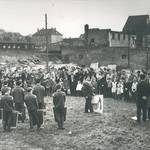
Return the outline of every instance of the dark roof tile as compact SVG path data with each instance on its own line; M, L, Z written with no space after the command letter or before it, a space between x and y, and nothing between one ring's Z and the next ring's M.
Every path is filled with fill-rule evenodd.
M47 29L48 36L49 35L62 35L62 34L58 32L55 28L50 28L52 29ZM35 36L42 36L46 35L46 29L42 29L38 31L34 34L32 35Z
M149 15L137 15L135 16L129 16L125 25L123 29L123 31L127 33L134 34L140 32L145 32L145 31L148 27L148 23Z

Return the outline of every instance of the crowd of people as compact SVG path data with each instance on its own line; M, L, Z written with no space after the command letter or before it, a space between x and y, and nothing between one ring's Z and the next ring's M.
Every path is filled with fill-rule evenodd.
M25 117L25 105L27 108L30 120L30 128L33 129L33 126L36 124L39 130L43 122L43 115L39 120L38 110L41 110L45 108L44 98L45 96L49 97L53 95L53 101L55 108L55 114L56 120L60 129L63 129L63 123L65 116L63 116L64 112L65 95L78 96L84 96L86 100L85 107L85 113L93 112L91 101L93 95L98 94L102 94L104 97L113 98L116 100L133 101L137 103L137 121L140 122L141 112L143 110L143 119L144 123L146 120L147 110L149 119L150 119L149 89L150 91L150 74L143 70L129 73L125 70L116 71L112 69L106 68L100 68L96 70L89 67L82 67L78 66L66 67L65 66L60 68L51 67L48 72L44 69L28 69L24 67L20 67L13 70L7 68L0 70L0 81L1 97L0 106L3 110L3 126L4 130L10 130L10 120L12 111L15 110L22 113L19 119L24 123Z

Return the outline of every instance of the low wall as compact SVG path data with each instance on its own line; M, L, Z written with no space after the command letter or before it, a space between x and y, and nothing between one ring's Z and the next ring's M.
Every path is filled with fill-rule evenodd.
M127 67L128 65L128 48L105 48L89 49L88 52L84 49L62 48L62 55L64 59L69 57L69 61L72 62L82 64L87 64L93 62L99 62L100 64L101 65L116 64L120 66ZM146 68L147 62L147 50L145 49L129 49L130 55L130 67L134 69L135 68ZM148 59L150 64L150 53Z

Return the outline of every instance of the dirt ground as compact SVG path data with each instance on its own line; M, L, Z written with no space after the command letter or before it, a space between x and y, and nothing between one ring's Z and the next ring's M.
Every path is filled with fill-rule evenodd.
M130 150L150 150L150 124L148 121L146 125L138 125L131 117L136 115L136 105L133 103L128 103L111 99L104 99L104 112L102 115L93 113L84 114L84 98L74 97L67 97L66 105L68 109L67 112L67 119L64 126L66 130L57 130L57 126L54 119L52 108L52 99L53 98L49 99L49 103L47 106L48 111L45 118L44 128L40 131L37 132L36 130L32 132L28 129L29 125L28 120L23 124L19 122L17 129L15 129L10 133L4 133L2 130L2 125L0 125L0 150Z

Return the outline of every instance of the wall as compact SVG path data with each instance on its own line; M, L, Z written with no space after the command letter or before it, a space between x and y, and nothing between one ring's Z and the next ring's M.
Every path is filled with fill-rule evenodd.
M45 45L46 41L46 37L44 36L33 36L32 38L32 42L35 43L36 46L42 46L40 47L44 48L46 44ZM51 36L48 36L48 43L51 43Z
M89 49L88 52L88 56L85 49L75 49L63 48L62 50L62 54L63 58L69 58L70 62L72 62L80 64L88 64L92 62L99 62L100 64L101 65L116 64L120 66L127 67L128 65L128 48L107 48ZM130 60L131 68L141 68L146 67L147 51L142 49L130 49ZM149 65L150 63L150 53L149 55Z
M54 43L61 42L63 39L61 35L52 35L51 38L51 43Z
M93 29L89 29L88 36L88 42L90 46L91 42L92 42L92 44L103 46L108 46L108 31L110 30L105 29L107 30ZM93 43L92 41L93 39L94 41Z
M128 34L124 34L121 32L116 32L112 31L110 32L109 33L109 46L112 47L128 47L130 44L130 48L131 47L135 48L136 47L134 39L136 39L136 36L134 35L130 35L130 39L129 36ZM130 43L129 41L130 40Z

